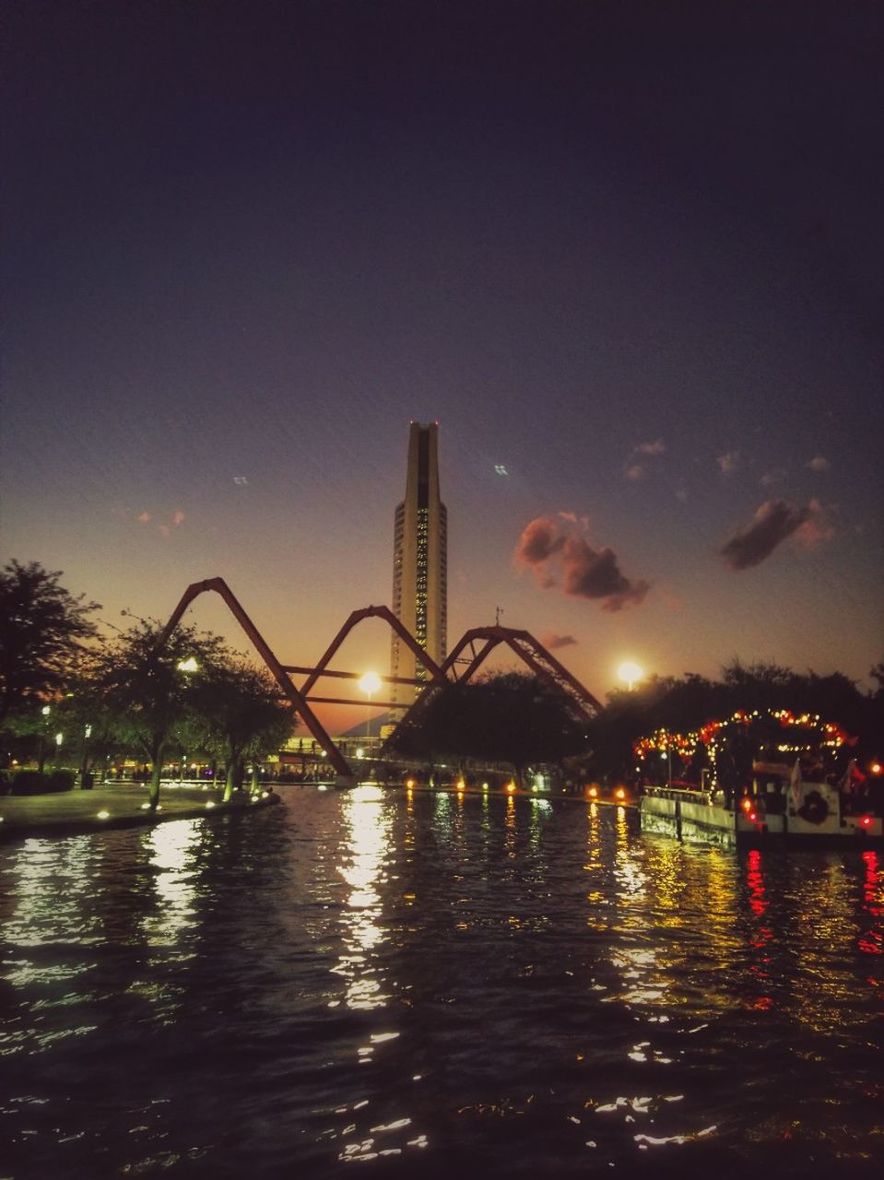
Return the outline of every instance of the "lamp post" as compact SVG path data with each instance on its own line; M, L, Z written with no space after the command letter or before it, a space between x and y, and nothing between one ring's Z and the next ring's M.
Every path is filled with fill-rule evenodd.
M379 675L375 672L369 671L362 676L359 682L359 686L367 695L368 700L366 730L367 745L371 735L371 702L373 694L381 687L381 680Z
M43 774L46 757L47 737L49 722L49 718L51 711L51 706L46 705L41 708L41 713L44 719L42 728L40 732L40 747L38 763L38 773Z
M626 683L628 692L633 692L635 683L643 677L643 670L638 664L633 661L625 661L619 665L617 672L618 677Z

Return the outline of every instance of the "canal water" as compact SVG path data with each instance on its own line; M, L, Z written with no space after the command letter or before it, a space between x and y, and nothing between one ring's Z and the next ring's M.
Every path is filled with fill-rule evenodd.
M0 846L2 968L0 1066L0 1177L394 1177L745 1176L762 1171L780 1177L877 1176L884 1161L884 868L879 851L730 853L639 833L635 813L577 801L290 788L283 791L284 806L251 815Z

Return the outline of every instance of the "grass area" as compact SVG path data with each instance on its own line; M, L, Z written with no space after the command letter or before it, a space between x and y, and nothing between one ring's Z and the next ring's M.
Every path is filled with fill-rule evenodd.
M0 796L0 840L39 836L67 835L112 828L147 826L176 819L198 818L248 810L278 802L278 795L260 796L254 801L245 793L225 804L221 801L223 790L164 786L160 795L160 811L152 813L147 809L148 791L146 784L109 784L100 788L22 797Z

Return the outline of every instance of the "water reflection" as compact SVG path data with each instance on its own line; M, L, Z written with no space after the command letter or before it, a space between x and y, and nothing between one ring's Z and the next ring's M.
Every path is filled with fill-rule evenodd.
M193 821L179 821L160 824L153 828L145 838L144 847L148 857L148 866L154 873L153 884L156 906L154 913L145 915L142 922L142 933L148 945L155 948L174 947L194 921L195 872L194 867L195 853L200 844L201 830Z
M391 816L385 808L382 790L368 785L363 785L347 793L342 804L346 843L342 849L338 871L350 889L341 917L343 941L346 949L332 969L346 980L345 1004L352 1009L372 1010L384 1006L391 998L385 988L378 952L386 936L381 920L383 909L379 886L387 881L386 862L391 852Z
M631 813L583 801L385 792L367 786L350 793L291 791L286 807L244 824L167 824L149 833L111 833L70 841L0 847L4 957L10 972L2 1053L17 1053L13 1085L0 1101L0 1132L12 1132L26 1162L14 1175L95 1175L157 1173L176 1161L211 1176L333 1175L343 1161L371 1161L372 1175L444 1174L451 1161L469 1160L490 1180L525 1174L568 1176L636 1174L636 1161L651 1155L682 1175L742 1166L793 1177L871 1152L881 1142L879 1056L873 1033L883 997L881 854L873 849L851 855L731 853L640 835ZM779 1168L785 1150L797 1166Z
M86 945L100 941L102 931L97 915L84 910L84 902L88 897L87 881L97 868L96 859L101 853L89 836L80 836L66 840L28 839L15 849L8 867L4 871L8 909L3 915L3 933L6 940L20 947L34 947L46 944L70 942Z

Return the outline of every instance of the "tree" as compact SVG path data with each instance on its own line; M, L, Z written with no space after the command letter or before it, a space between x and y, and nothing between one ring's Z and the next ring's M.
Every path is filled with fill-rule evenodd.
M96 653L82 689L93 709L107 718L111 727L121 739L137 744L152 768L149 799L152 811L158 807L163 758L168 746L175 738L175 729L187 721L201 679L213 674L229 656L219 637L181 624L165 639L163 625L155 621L139 620L125 633Z
M229 801L233 791L241 785L245 759L249 757L255 760L278 749L293 732L295 721L290 704L281 700L279 686L269 674L244 660L234 658L230 663L210 667L194 684L187 729L195 743L223 760L227 769L224 801Z
M468 683L450 684L441 689L401 730L395 741L400 752L420 756L437 756L473 757L511 763L520 781L527 765L534 762L560 762L564 757L578 754L586 748L587 720L571 699L539 678L519 673L507 673Z
M24 713L60 694L85 649L82 642L96 636L96 625L88 616L101 607L93 602L85 602L83 595L75 597L60 585L61 571L48 571L35 561L23 565L14 560L0 571L0 726L16 714Z

